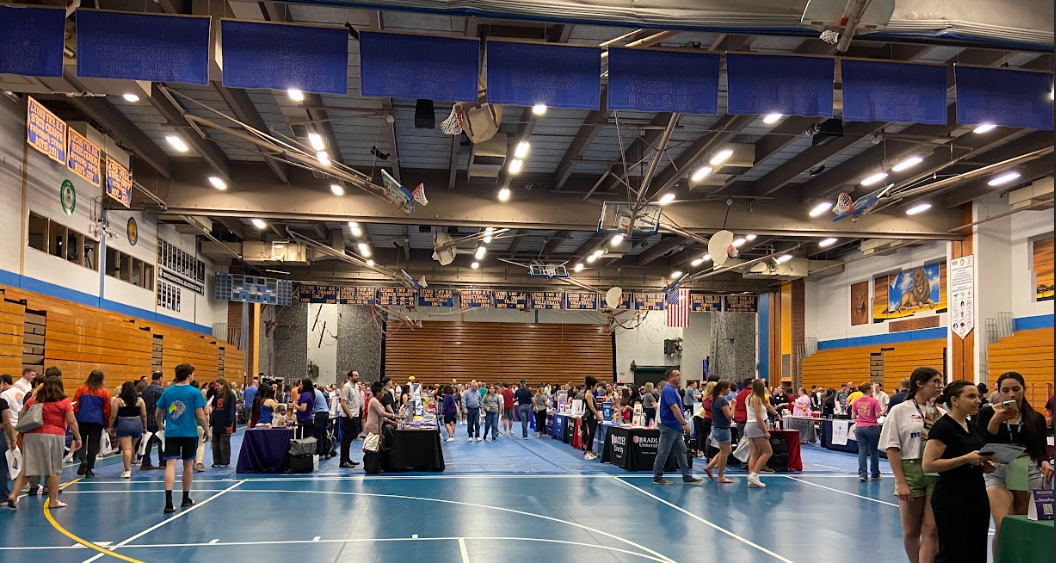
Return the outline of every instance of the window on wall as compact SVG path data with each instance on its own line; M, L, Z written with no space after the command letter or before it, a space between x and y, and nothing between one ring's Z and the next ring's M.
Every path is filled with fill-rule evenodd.
M27 246L36 250L44 252L56 257L98 271L98 262L95 256L98 248L98 242L90 237L66 226L61 223L30 211L27 232Z
M63 225L53 221L49 221L48 251L51 255L65 259L65 251L67 246L66 241L68 228Z
M107 248L106 254L107 258L107 275L114 278L151 291L154 289L154 266L112 248Z
M37 250L44 252L48 252L48 236L49 222L47 218L34 213L30 212L28 226L28 238L27 242L28 246Z

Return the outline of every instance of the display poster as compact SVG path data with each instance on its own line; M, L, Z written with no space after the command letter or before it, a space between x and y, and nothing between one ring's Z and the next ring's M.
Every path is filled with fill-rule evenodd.
M903 318L926 312L941 313L947 311L947 296L944 283L946 276L946 262L942 261L894 273L881 275L874 278L873 322L877 323L892 319Z
M950 292L951 296L950 309L951 313L950 324L953 332L963 339L974 329L974 255L969 255L960 258L952 259L950 263Z
M1054 237L1050 235L1045 238L1037 239L1032 242L1032 264L1035 281L1034 296L1035 301L1048 301L1053 300L1054 294Z

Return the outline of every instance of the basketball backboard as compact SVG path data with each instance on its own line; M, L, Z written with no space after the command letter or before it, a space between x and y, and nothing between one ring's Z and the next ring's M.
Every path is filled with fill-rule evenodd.
M660 205L647 204L642 206L635 216L632 204L620 202L603 202L602 212L598 232L620 232L626 234L653 234L659 231L659 222L661 210ZM632 215L634 215L632 228Z

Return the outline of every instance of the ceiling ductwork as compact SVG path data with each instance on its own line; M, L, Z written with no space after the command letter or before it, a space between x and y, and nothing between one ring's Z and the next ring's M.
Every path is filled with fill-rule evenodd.
M1047 177L1036 181L1026 187L1012 191L1008 195L1008 201L1013 210L1030 209L1052 209L1054 198L1054 181L1053 177Z
M907 240L899 239L871 239L860 242L860 250L863 256L885 256L893 254L902 248L917 246L924 244L920 241Z

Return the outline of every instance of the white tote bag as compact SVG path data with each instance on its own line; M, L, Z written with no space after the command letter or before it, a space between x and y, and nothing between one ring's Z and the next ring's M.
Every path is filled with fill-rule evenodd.
M23 462L21 453L18 448L8 449L6 453L6 461L10 480L11 479L15 479L21 473Z
M111 441L109 433L104 431L101 436L100 441L99 452L98 456L104 456L111 455L114 451Z
M150 441L154 434L148 431L144 432L140 440L139 445L137 452L137 457L141 458L146 454L147 445Z
M748 460L750 453L750 447L748 437L742 436L739 441L736 448L733 453L733 457L742 462L746 462Z

